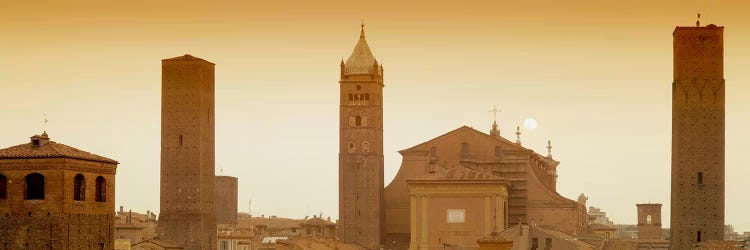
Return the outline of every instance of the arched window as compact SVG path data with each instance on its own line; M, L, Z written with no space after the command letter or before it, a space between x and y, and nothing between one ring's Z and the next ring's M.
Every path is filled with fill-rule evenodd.
M96 183L95 200L98 202L105 202L106 200L106 181L104 177L100 176L96 178Z
M701 231L697 231L697 242L701 242L702 239L701 238L702 234L701 236Z
M355 126L362 126L362 117L360 116L356 116L355 119Z
M41 174L37 173L33 173L25 176L25 200L43 200L45 195L45 177Z
M356 102L357 101L359 100L359 94L355 94L354 97Z
M369 97L370 99L369 94L370 93L365 93L365 100L368 101L369 101Z
M646 223L648 224L652 224L652 217L651 215L647 215L646 219Z
M85 179L83 175L81 174L77 174L74 178L74 190L73 188L74 194L73 199L77 201L81 201L85 200Z
M366 141L362 143L362 146L363 152L367 153L369 149L369 142Z
M0 174L0 199L6 199L7 197L7 179L4 175Z
M350 102L351 101L353 100L353 94L349 93L351 94L348 94L348 98Z

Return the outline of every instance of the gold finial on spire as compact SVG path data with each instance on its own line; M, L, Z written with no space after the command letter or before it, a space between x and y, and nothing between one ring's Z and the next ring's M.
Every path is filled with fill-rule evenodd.
M493 121L492 128L490 132L490 135L494 137L499 138L500 136L500 130L499 132L498 126L496 122L496 113L501 111L495 107L497 106L493 105L493 109L488 112L493 112Z
M548 153L547 157L550 158L552 158L551 150L552 148L551 144L551 140L548 140L548 144L547 149L548 149Z
M521 145L520 134L521 136L520 126L517 126L517 130L515 134L517 135L517 138L516 143L520 145Z
M365 34L364 29L365 25L364 23L364 19L362 19L361 24L361 31L360 38L363 39L365 38Z

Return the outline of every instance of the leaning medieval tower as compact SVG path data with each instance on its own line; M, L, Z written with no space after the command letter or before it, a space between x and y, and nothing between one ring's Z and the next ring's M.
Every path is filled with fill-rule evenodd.
M161 167L160 210L158 229L159 239L172 240L184 246L186 250L208 250L216 248L216 220L214 204L214 185L215 179L214 170L214 64L205 60L188 55L162 60L162 101L161 124Z
M339 210L341 239L346 242L355 243L370 249L380 249L384 220L383 197L384 184L383 133L383 69L373 55L365 39L363 24L360 37L351 55L346 62L341 61L340 84L340 120L339 173Z
M710 25L703 27L678 27L673 31L674 74L672 102L672 163L671 196L671 249L691 249L696 243L708 240L723 240L724 211L725 149L725 82L723 74L723 27Z

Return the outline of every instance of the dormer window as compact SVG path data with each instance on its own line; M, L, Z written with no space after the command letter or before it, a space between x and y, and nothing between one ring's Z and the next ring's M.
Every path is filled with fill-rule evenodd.
M38 146L36 147L40 146L40 140L38 139L32 139L32 145L34 146Z

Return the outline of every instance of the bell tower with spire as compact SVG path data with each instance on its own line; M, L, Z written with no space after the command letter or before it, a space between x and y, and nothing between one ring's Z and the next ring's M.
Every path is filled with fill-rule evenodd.
M384 184L383 131L383 68L374 57L365 39L364 23L361 27L360 37L352 53L345 63L342 59L340 66L340 115L339 178L339 220L341 231L341 239L345 242L358 244L369 249L380 249L383 232L384 218L383 200Z

